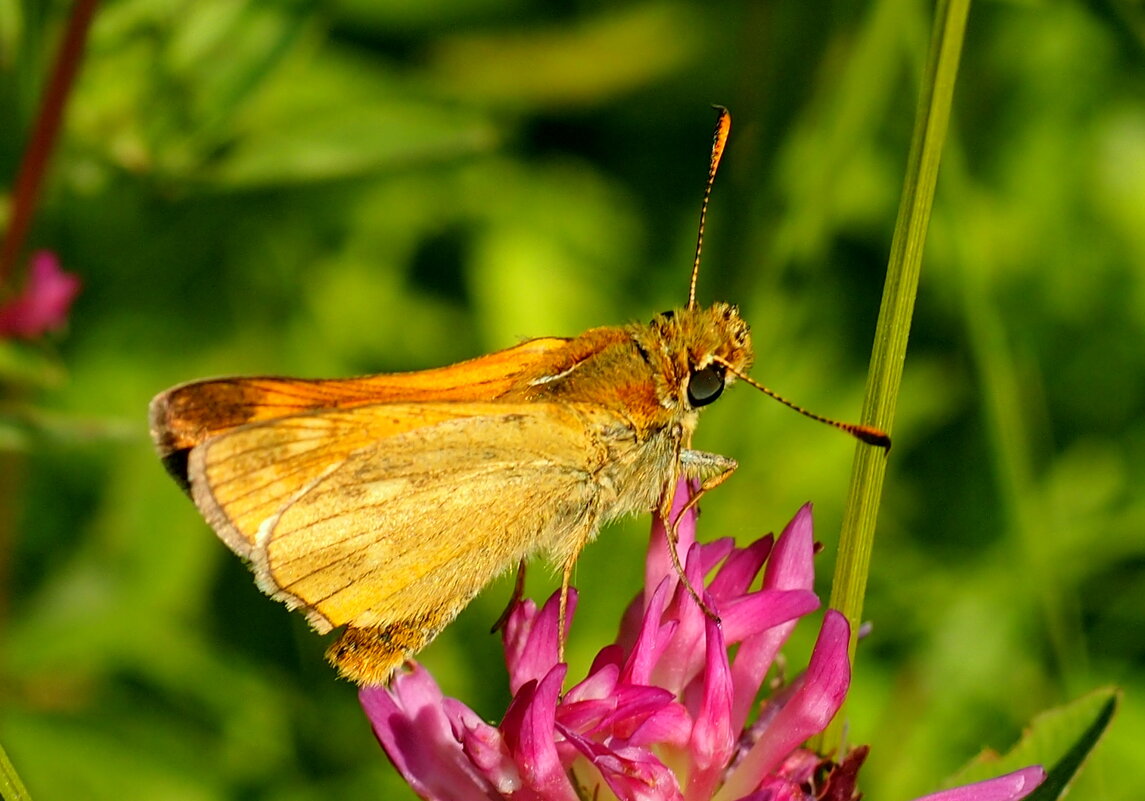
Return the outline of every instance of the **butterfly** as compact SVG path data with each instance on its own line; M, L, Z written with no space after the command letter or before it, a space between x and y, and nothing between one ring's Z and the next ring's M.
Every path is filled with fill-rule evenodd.
M326 380L262 377L212 379L179 385L156 396L150 407L150 429L164 464L226 545L248 563L262 592L302 611L318 633L344 629L326 654L342 675L360 684L383 684L404 661L428 644L490 580L540 552L562 567L561 621L563 625L572 568L581 549L612 519L657 510L666 518L673 488L681 476L700 479L706 491L730 476L737 462L725 456L691 449L699 412L741 379L804 414L843 429L869 444L889 448L889 437L873 428L828 420L796 407L746 375L754 359L749 328L735 306L720 302L701 308L695 300L706 207L730 128L730 114L719 109L687 304L642 323L594 328L572 338L540 338L451 366L415 372Z

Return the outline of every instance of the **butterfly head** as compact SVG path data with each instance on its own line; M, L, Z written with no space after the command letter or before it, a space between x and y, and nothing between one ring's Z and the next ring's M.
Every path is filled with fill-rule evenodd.
M696 409L714 402L722 393L724 388L749 369L754 358L748 325L735 306L724 303L716 303L706 308L686 308L662 313L652 320L650 330L670 364L669 374L674 398L687 408Z

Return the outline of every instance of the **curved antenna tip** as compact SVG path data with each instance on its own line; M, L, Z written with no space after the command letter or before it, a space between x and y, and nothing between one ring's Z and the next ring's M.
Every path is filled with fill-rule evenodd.
M866 444L881 448L888 453L891 448L892 441L890 436L879 429L870 426L860 425L850 425L847 430L856 438Z
M715 127L708 174L702 201L695 254L689 288L687 309L696 309L696 293L707 211L716 173L721 160L730 130L731 120L730 112L721 105L713 104L713 108L717 109L719 113Z

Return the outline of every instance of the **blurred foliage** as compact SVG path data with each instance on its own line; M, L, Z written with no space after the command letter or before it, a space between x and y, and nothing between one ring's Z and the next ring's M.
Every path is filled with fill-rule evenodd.
M699 297L737 301L754 325L758 378L815 411L847 419L857 414L929 28L930 6L913 0L837 3L663 0L619 4L473 0L108 0L100 8L31 246L51 248L85 281L67 335L42 346L0 345L0 738L36 799L410 797L375 745L350 685L334 679L304 621L265 599L157 464L146 433L146 402L165 386L204 375L243 372L334 375L431 367L540 336L644 318L683 302L715 101L731 107L736 121L712 208ZM905 375L866 610L875 627L860 649L849 709L851 739L874 746L861 780L868 798L907 799L932 789L986 744L1005 750L1034 715L1105 683L1125 688L1123 710L1074 789L1077 798L1136 799L1145 778L1139 743L1145 732L1145 493L1145 18L1135 3L982 2L973 7ZM805 499L815 501L824 597L854 444L740 387L705 414L697 445L738 458L741 470L706 501L701 533L749 538L781 526ZM10 186L69 4L52 0L0 0L0 171ZM639 584L646 518L606 530L577 566L582 598L570 645L574 676L585 669ZM494 718L506 698L497 640L484 634L510 590L496 583L423 656L447 689ZM545 568L531 571L530 592L542 597L558 583ZM811 625L788 650L799 666L815 633Z

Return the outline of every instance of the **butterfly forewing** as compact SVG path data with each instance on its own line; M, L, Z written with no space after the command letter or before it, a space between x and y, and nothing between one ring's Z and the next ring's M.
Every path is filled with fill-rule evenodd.
M356 408L381 402L488 401L501 397L545 369L545 365L567 349L568 340L560 338L542 338L526 341L515 347L445 367L417 372L373 375L356 378L315 380L275 377L224 378L192 382L174 387L156 397L150 406L151 433L164 459L201 443L212 436L248 423L277 419L302 413Z

